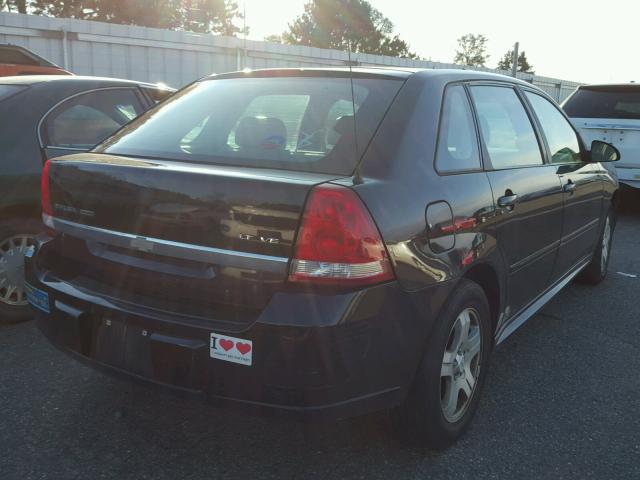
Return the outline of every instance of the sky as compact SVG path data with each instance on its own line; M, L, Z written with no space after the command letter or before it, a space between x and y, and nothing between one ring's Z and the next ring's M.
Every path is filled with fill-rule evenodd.
M369 0L371 4L391 20L395 26L395 32L410 44L411 49L421 57L435 61L453 62L458 38L467 33L482 33L488 37L488 52L490 56L487 66L494 68L502 56L518 41L538 75L588 83L640 81L640 0L582 0L541 0L522 2L502 0ZM244 4L250 33L248 38L260 40L270 34L281 33L294 18L303 12L304 0L238 0L240 7Z

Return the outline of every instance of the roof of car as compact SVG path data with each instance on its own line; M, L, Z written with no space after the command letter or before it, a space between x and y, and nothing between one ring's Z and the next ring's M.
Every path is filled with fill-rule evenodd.
M579 89L598 90L636 90L640 89L640 84L630 82L628 83L618 83L600 84L596 84L582 85L578 87Z
M452 81L470 79L505 81L531 86L530 83L503 75L491 72L462 69L434 69L399 67L358 66L353 68L345 67L299 68L246 69L241 71L218 74L214 74L205 78L211 79L218 78L236 78L244 76L259 77L282 76L320 76L330 74L340 76L346 76L353 75L357 77L367 76L391 77L405 79L411 76L416 75L427 77L447 77Z
M153 87L159 86L157 85L145 82L105 77L81 76L44 75L23 75L25 76L4 77L0 77L0 84L25 85L34 85L46 83L52 83L57 85L66 84L88 84L93 83L119 85L137 85Z

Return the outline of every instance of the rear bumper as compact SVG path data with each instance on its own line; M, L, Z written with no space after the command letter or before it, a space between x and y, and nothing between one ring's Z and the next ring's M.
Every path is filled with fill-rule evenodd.
M444 285L427 292L406 293L394 282L343 295L326 295L307 293L277 293L255 323L241 332L227 332L211 325L187 325L173 321L168 316L145 315L79 289L46 273L37 272L33 259L26 259L27 283L48 293L49 313L36 309L39 328L56 347L101 370L173 388L211 399L216 403L243 406L259 413L286 412L313 418L342 418L393 407L403 402L423 353L423 348L437 312L449 287ZM252 341L253 357L251 366L235 364L210 357L210 345L212 332Z

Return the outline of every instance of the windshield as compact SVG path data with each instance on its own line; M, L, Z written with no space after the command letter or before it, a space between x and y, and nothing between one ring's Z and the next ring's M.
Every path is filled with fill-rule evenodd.
M387 79L357 78L353 80L353 89L349 78L306 77L278 77L274 78L235 78L206 80L187 87L161 106L142 116L99 147L96 151L113 154L177 160L213 164L285 169L346 175L353 171L364 149L368 144L397 92L402 84L401 80ZM354 105L356 113L354 126Z
M564 103L563 108L569 117L578 118L634 119L640 119L640 89L629 90L613 88L608 90L600 89L580 89Z

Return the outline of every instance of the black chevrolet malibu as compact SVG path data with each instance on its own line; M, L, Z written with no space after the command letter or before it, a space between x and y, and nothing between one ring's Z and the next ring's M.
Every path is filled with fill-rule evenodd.
M617 160L620 152L602 141L585 146L565 116L543 92L527 83L497 75L464 71L414 71L358 68L354 69L269 70L219 75L197 81L128 125L89 153L63 157L47 162L42 180L43 219L47 229L27 256L28 294L43 333L59 348L102 369L206 395L218 401L334 419L388 408L401 432L432 447L443 447L455 440L470 424L488 368L490 352L576 276L592 284L604 280L608 265L618 186L600 162Z

